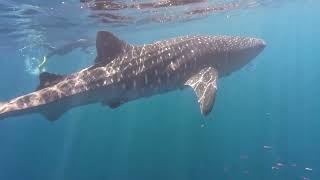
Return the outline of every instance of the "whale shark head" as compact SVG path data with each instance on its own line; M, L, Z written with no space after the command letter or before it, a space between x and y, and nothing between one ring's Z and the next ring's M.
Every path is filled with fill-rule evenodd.
M226 75L238 70L247 64L257 56L266 46L266 42L262 39L246 37L232 36L220 36L211 39L211 48L212 48L211 52L214 52L213 59L218 59L219 61L212 60L211 64L212 63L218 68L221 75Z

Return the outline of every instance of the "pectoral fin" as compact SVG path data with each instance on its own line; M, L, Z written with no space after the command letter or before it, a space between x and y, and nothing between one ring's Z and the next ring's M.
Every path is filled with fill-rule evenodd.
M198 100L200 107L201 112L204 116L209 115L207 114L211 112L215 99L217 88L218 73L215 68L210 67L202 69L199 73L198 73L189 78L186 82L185 85L191 86L195 92L198 98Z

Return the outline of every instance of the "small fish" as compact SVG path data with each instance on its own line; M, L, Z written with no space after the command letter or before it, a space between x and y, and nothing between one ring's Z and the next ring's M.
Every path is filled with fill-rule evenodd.
M297 167L297 164L295 163L291 163L290 166L293 167Z
M266 113L265 116L266 114L266 119L270 120L271 118L271 113Z
M285 165L282 163L277 163L276 165L279 167L283 167Z
M270 150L272 149L272 146L265 145L264 144L263 149Z
M305 170L308 171L313 171L313 169L311 168L306 167Z

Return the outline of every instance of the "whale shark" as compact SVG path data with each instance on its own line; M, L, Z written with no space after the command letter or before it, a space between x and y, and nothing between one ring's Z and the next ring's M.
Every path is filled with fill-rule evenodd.
M165 40L157 41L149 44L139 45L132 45L120 39L109 31L98 31L96 38L96 44L97 56L94 64L78 72L68 75L60 75L47 72L44 72L39 75L40 84L34 92L21 96L0 104L0 119L24 115L32 113L40 113L50 121L55 121L65 112L73 108L95 103L99 103L113 109L131 101L166 93L175 90L182 90L186 88L192 88L198 100L200 111L203 116L207 116L212 110L217 92L217 82L219 78L227 76L243 67L256 57L266 46L266 42L262 39L250 37L219 35L220 36L206 35L196 35L182 36Z

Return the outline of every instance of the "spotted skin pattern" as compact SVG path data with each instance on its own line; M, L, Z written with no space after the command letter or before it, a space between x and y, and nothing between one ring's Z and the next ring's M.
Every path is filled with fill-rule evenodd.
M116 38L117 43L125 43L120 47L122 48L114 59L107 57L101 57L97 63L76 73L64 77L58 82L47 86L32 93L18 97L0 105L0 119L8 117L38 112L43 114L50 120L55 120L64 112L74 107L100 102L111 107L117 107L122 104L140 98L168 92L174 90L184 88L188 85L194 88L199 100L201 111L206 116L211 110L214 98L216 87L216 82L219 74L220 77L239 69L260 53L265 46L265 42L261 39L232 36L185 36L138 46L130 45Z

